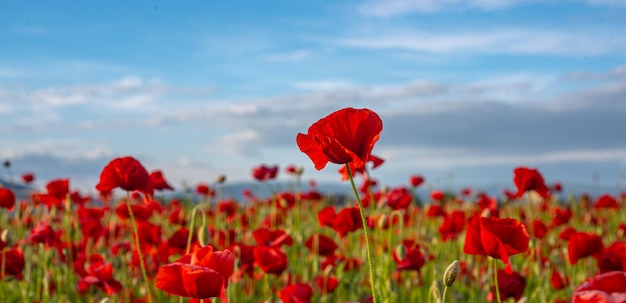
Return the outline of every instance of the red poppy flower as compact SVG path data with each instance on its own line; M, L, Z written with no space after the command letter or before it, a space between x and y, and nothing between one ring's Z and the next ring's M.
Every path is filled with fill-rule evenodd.
M263 164L252 169L252 176L253 176L255 180L263 182L273 179L275 179L280 168L276 165L272 166L267 166Z
M466 219L464 211L457 210L450 213L450 215L446 216L444 220L438 230L441 235L443 242L456 239L459 234L464 230L466 223Z
M97 190L101 192L106 192L118 187L127 191L139 191L151 196L153 195L153 187L149 173L146 170L139 161L132 157L126 156L127 157L117 158L108 163L104 168L100 176L100 180L96 187Z
M626 272L616 271L600 274L584 282L575 289L572 298L572 303L622 303L626 302Z
M291 246L293 243L292 237L283 230L270 230L266 228L259 228L253 231L253 235L258 245L262 246L266 246L279 247L285 245Z
M21 175L22 181L27 184L28 184L32 183L35 179L35 177L34 173L30 172L28 172Z
M508 199L506 200L513 200L517 198L517 196L515 192L508 189L504 189L503 191L503 195Z
M545 184L542 176L539 171L535 169L531 169L524 167L519 167L514 170L514 183L518 189L517 193L517 197L521 198L526 191L533 190L537 192L541 197L546 198L549 196L549 189Z
M567 227L559 233L558 238L558 239L566 241L568 241L571 236L572 235L577 232L573 227L569 226Z
M143 204L132 204L131 209L134 216L135 220L140 221L148 221L150 217L151 217L153 213L153 209L148 206L149 205ZM127 205L123 204L119 204L115 209L117 216L122 219L130 219L130 213Z
M626 271L626 242L616 241L609 246L602 252L598 255L597 260L597 264L600 272L619 271Z
M215 195L211 188L207 184L201 183L196 186L196 193L203 196L207 197Z
M435 201L442 201L445 196L444 192L440 190L433 190L431 193L431 199Z
M512 269L509 257L516 254L522 253L527 251L529 246L529 236L524 225L514 219L508 218L498 218L474 217L468 222L464 247L464 253L474 255L485 255L502 260L506 265L506 272L511 273Z
M360 212L358 207L348 207L341 210L333 219L332 228L339 233L342 238L349 233L357 230L361 229L363 225L362 222Z
M408 189L404 187L398 187L392 189L386 194L387 202L386 204L390 207L395 210L403 209L407 209L411 203L413 199L412 193Z
M414 188L419 186L424 183L425 180L423 176L419 175L411 175L409 178L409 184Z
M41 221L34 227L33 227L30 233L26 239L26 241L34 244L38 244L40 243L44 244L46 248L54 248L61 249L62 237L62 231L55 231L47 222Z
M214 297L219 297L224 294L227 287L229 278L233 272L235 256L228 250L220 251L214 251L213 246L207 246L182 257L174 262L161 266L156 276L156 287L170 294L185 297L204 299Z
M320 170L324 168L328 162L339 164L344 164L352 162L364 162L368 161L370 154L382 131L382 121L376 113L368 109L364 109L344 108L329 115L319 120L309 127L308 134L298 134L296 140L300 150L308 155L314 164L316 169Z
M352 176L354 177L358 175L365 175L366 167L366 162L372 162L373 164L372 169L376 168L383 164L385 160L379 157L370 154L369 158L365 162L357 161L351 162L349 163ZM349 179L348 172L346 166L342 166L338 171L342 176L340 181L345 181Z
M305 242L305 246L311 251L315 251L315 245L317 245L317 254L325 256L332 255L338 247L334 240L329 237L322 234L316 234L309 237Z
M24 268L25 264L24 254L20 248L13 248L7 250L2 254L0 254L0 264L5 264L4 276L1 275L2 273L0 272L0 278L4 279L5 277L10 276L14 277L19 280L22 280L22 272Z
M542 221L539 219L535 219L533 222L533 236L538 239L543 239L547 233L548 232L548 228L546 224Z
M568 241L568 255L570 264L576 264L580 258L581 259L594 255L596 255L602 252L604 247L603 245L602 238L598 235L585 232L575 232L569 236Z
M431 204L428 209L427 213L427 217L432 218L440 216L443 217L447 216L447 215L445 211L441 205L435 204Z
M564 288L568 286L569 282L569 278L568 277L563 275L558 271L554 268L551 275L551 283L553 287L555 290L559 290Z
M14 194L10 189L2 187L0 187L0 206L1 208L5 208L10 210L14 208L16 198Z
M283 303L310 303L313 296L313 291L311 287L307 284L301 283L292 284L285 287L279 290L278 293L279 298L281 299Z
M618 237L625 237L626 235L626 223L621 223L617 228L616 233Z
M336 217L336 212L334 207L332 206L327 206L318 212L318 217L317 215L319 225L323 227L323 226L327 226L332 227L333 222L335 217Z
M51 181L46 184L46 187L48 194L57 198L60 200L64 200L69 192L69 179L56 179Z
M157 170L154 171L150 173L150 178L152 183L155 190L174 190L174 189L165 179L162 172L163 171Z
M300 176L302 174L303 170L303 169L296 166L292 164L285 166L285 172L288 174L296 176Z
M422 252L419 245L412 241L403 240L403 244L393 251L392 256L393 259L396 264L398 271L409 270L420 272L421 268L425 265L426 258Z
M276 248L268 246L261 246L255 247L253 253L256 264L266 273L272 274L279 275L287 268L287 256L280 248Z
M594 208L598 209L605 208L618 209L619 207L617 200L609 194L604 194L598 198L594 204Z
M78 289L81 293L89 290L89 287L93 285L103 291L108 295L112 295L121 291L123 287L121 283L113 278L113 267L111 263L105 262L102 256L97 254L90 256L90 264L85 275L78 281Z
M515 301L517 301L522 297L524 290L526 286L526 279L517 272L507 272L502 270L498 270L498 286L501 299L503 302L510 298L515 298ZM494 288L491 292L495 292ZM491 297L494 294L490 293Z
M552 226L560 226L568 223L571 218L572 218L573 214L572 210L568 207L563 209L558 207L554 209L554 213L552 223L551 221Z
M461 195L465 197L467 197L471 195L472 191L473 190L469 187L468 187L461 189Z
M339 285L339 281L337 278L330 276L325 276L319 275L315 277L314 276L313 282L317 289L318 288L324 294L332 293L337 287Z

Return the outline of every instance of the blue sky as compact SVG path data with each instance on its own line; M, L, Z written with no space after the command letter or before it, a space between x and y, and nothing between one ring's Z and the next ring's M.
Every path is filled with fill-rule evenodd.
M512 168L523 165L540 168L548 182L560 181L566 184L591 184L592 176L612 187L626 182L626 0L529 0L380 0L360 1L290 0L286 1L202 1L182 3L152 1L64 2L0 2L0 157L13 160L15 174L34 170L41 185L51 178L71 177L73 187L92 191L102 167L113 158L132 154L150 170L162 169L171 184L211 182L222 173L232 181L250 180L250 168L261 163L305 166L305 179L339 181L334 165L316 172L310 160L298 150L294 136L322 117L342 107L372 108L384 121L383 135L373 151L388 161L372 174L387 185L404 184L411 173L422 173L433 187L500 184L512 186Z

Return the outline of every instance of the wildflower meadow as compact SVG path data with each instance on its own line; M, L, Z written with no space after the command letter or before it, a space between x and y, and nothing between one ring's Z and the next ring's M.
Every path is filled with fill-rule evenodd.
M167 182L167 172L147 169L132 155L113 159L102 169L98 184L93 184L99 195L93 198L71 190L70 179L47 180L45 188L18 199L10 188L0 188L0 302L229 302L233 303L260 302L304 303L309 302L538 302L609 303L626 302L626 195L563 195L560 183L547 184L538 168L511 167L511 190L495 196L468 188L456 193L436 189L419 196L427 177L418 173L406 177L406 185L388 188L375 178L376 168L385 164L385 159L372 153L383 129L383 120L370 109L343 108L311 123L310 129L294 135L294 144L310 158L316 170L338 170L337 178L349 183L354 193L338 201L315 189L301 190L302 176L314 178L316 172L305 172L297 164L281 167L262 164L251 169L250 178L268 189L270 197L262 197L247 190L239 200L220 191L227 178L195 185L191 196L162 194L175 188ZM288 189L275 186L277 174L288 174L294 178ZM11 182L29 185L35 180L36 172L27 172ZM5 169L13 169L7 160Z

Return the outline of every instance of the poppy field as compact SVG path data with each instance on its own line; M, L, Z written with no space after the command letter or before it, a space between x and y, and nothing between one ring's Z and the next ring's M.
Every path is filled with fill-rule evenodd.
M316 170L339 169L337 178L350 184L354 194L339 200L315 189L301 190L304 170L295 164L284 167L261 165L251 168L251 178L272 192L269 197L260 197L253 191L245 191L240 199L224 195L225 176L213 182L195 184L190 195L170 196L162 194L174 189L166 179L167 172L146 169L138 160L130 156L112 159L102 170L98 184L93 184L99 195L93 198L71 190L70 179L47 180L45 187L20 200L9 188L0 188L0 302L275 302L294 303L317 302L584 302L607 303L626 302L626 195L565 195L559 183L547 184L538 168L512 167L510 188L497 197L469 188L456 192L424 189L426 178L418 173L406 177L406 184L389 188L375 178L377 168L386 161L372 153L383 129L383 121L370 109L344 108L314 122L305 133L294 134L297 147L311 159ZM278 187L275 180L279 173L293 177L287 188ZM35 173L24 173L16 183L30 184L35 180ZM314 178L316 172L306 172L308 178Z

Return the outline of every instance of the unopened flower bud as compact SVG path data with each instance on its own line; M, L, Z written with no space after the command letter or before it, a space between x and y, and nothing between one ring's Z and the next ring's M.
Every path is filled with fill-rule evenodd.
M448 266L444 273L443 279L443 283L446 287L450 287L453 284L457 277L460 272L460 263L457 259Z
M429 290L430 294L433 298L435 302L441 302L441 294L439 282L438 282L435 280L434 279Z
M406 252L406 247L403 245L398 245L395 250L395 252L398 258L401 260L405 258L407 251Z
M13 246L13 237L12 238L10 232L8 229L4 229L0 235L0 240L5 243L6 243L7 246Z
M221 184L225 182L226 180L226 175L219 175L216 180L216 184Z
M208 245L210 241L209 236L211 235L210 234L205 226L203 226L199 228L197 234L198 242L202 248Z

